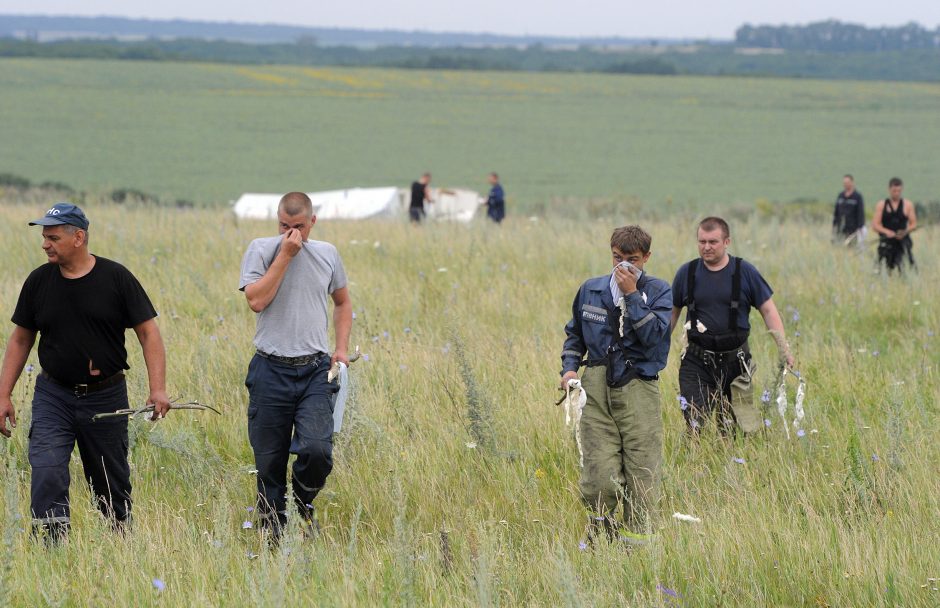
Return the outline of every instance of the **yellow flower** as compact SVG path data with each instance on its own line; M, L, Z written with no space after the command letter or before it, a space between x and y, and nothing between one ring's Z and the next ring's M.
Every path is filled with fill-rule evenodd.
M535 472L535 478L538 479L542 479L544 478L546 474L544 470L540 468L537 468Z

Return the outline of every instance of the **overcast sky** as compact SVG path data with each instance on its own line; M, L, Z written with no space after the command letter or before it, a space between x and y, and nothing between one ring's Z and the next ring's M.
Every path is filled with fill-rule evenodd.
M870 25L896 25L916 21L932 29L940 25L940 0L857 1L853 0L718 0L710 2L699 0L507 0L466 0L455 2L424 0L339 0L310 2L275 0L245 4L219 0L81 0L0 0L0 13L15 14L103 15L164 19L172 18L358 28L480 32L574 36L679 37L731 38L736 27L744 23L803 23L831 18Z

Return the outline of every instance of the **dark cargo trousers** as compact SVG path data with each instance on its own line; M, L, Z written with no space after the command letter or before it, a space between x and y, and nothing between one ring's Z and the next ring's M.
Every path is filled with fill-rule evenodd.
M312 517L312 502L324 485L332 469L333 427L333 396L339 385L326 381L331 363L329 356L323 355L315 362L302 366L292 366L255 355L250 362L245 384L249 392L248 431L257 469L258 510L262 525L279 529L287 520L286 480L289 454L297 455L292 467L292 489L295 502L302 517Z
M606 366L586 367L580 379L587 396L580 423L580 434L583 452L583 466L579 483L582 499L599 517L610 518L622 501L624 523L635 534L648 534L660 498L663 433L660 395L657 381L636 379L619 388L609 388L606 381Z
M92 421L94 414L110 412L128 407L127 388L124 382L84 396L76 396L74 392L41 375L37 379L32 408L32 418L29 434L28 456L31 467L31 508L34 526L60 532L64 531L70 523L69 487L70 483L69 461L74 447L77 443L86 478L94 495L96 505L103 514L119 524L128 520L131 513L131 486L128 459L128 418L121 417Z
M679 367L679 386L681 396L685 399L683 413L690 433L697 436L708 419L715 416L719 431L724 435L733 435L738 427L746 434L753 433L762 428L761 414L755 406L752 378L757 366L748 353L745 358L746 368L737 356L737 351L718 353L703 358L687 350Z

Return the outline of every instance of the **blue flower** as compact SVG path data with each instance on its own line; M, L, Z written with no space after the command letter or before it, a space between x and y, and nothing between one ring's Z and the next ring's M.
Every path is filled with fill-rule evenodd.
M801 438L805 436L805 430L801 429L799 429L796 434L796 436Z
M679 396L678 397L678 401L680 405L680 410L684 411L688 409L688 403L685 397L681 395Z
M765 389L762 394L761 397L761 402L765 404L770 402L771 400L771 393L769 389Z
M770 419L764 419L764 423L765 427L770 428L772 423Z
M352 318L354 321L357 317L357 315L354 311L352 314Z
M370 360L370 356L367 354L362 354L362 357L363 361L367 362Z
M800 335L801 335L799 331L796 331L794 335L796 336L794 337L800 337Z
M404 329L404 333L408 334L409 333L412 331L410 327L405 327Z
M253 525L251 521L247 520L243 522L242 527L244 529L249 529L253 528Z
M800 314L798 310L794 309L792 316L792 320L795 324L796 323L800 321Z
M585 551L587 547L587 543L583 540L579 542L578 547L580 551Z
M878 357L880 353L881 352L877 350L875 350L871 352L873 357Z
M165 591L166 585L161 579L157 578L153 578L152 583L153 587L159 592Z
M383 336L386 340L387 339L390 337L390 332L386 330L387 331L383 331Z
M34 370L35 369L33 365L32 364L28 364L25 369L25 371L29 374L31 374Z
M246 510L249 514L250 513L254 511L254 507L252 506L248 506L247 508L246 506Z
M732 459L734 460L733 461L738 464L745 464L745 459L740 457L736 457Z
M872 453L872 461L875 462L879 462L880 460L880 459L877 454Z

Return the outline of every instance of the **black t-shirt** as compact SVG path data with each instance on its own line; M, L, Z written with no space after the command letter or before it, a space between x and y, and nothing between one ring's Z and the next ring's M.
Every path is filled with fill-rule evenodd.
M734 262L730 262L720 271L711 271L701 261L697 266L695 278L695 301L698 320L705 326L708 334L719 334L737 330L750 330L749 315L751 307L758 308L773 296L773 291L755 267L741 259L741 289L737 328L729 328L730 308ZM687 295L688 281L688 262L680 267L672 284L673 306L679 308L687 306L689 302Z
M850 195L846 195L844 191L839 193L836 200L833 219L833 227L836 232L843 235L848 236L856 232L865 225L864 203L862 195L856 190Z
M411 184L411 195L410 208L423 208L425 199L426 185L416 181Z
M96 263L87 275L74 279L65 279L57 265L48 263L34 270L24 282L12 319L14 324L40 334L38 353L41 367L54 378L69 385L99 382L123 370L129 369L124 341L125 330L158 316L153 305L139 282L124 266L96 255Z

